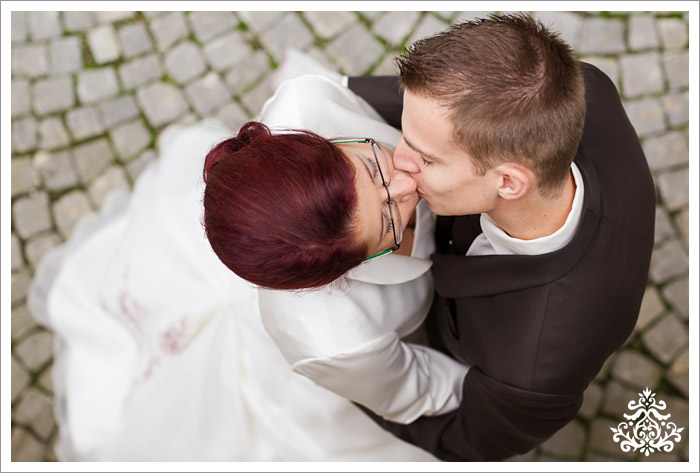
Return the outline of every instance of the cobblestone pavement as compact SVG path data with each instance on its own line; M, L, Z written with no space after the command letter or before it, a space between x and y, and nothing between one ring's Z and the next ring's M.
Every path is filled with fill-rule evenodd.
M67 239L80 217L99 208L109 190L130 188L143 166L156 156L155 139L162 127L175 122L190 122L216 115L234 129L257 113L272 91L268 79L288 46L303 49L332 68L349 75L394 73L392 58L413 40L437 32L453 22L480 16L488 12L131 12L69 12L13 12L11 16L11 83L12 326L12 460L56 460L51 450L58 433L52 415L52 334L34 323L25 304L26 290L39 259L49 249ZM689 216L688 87L688 15L681 12L581 13L549 12L532 14L555 26L583 59L603 69L617 85L630 118L640 136L658 191L655 245L648 285L636 330L626 345L610 359L588 390L579 416L543 445L516 460L535 461L688 461L687 433L672 452L651 454L625 453L612 441L610 428L618 425L628 405L645 386L655 391L678 426L688 426L688 236Z

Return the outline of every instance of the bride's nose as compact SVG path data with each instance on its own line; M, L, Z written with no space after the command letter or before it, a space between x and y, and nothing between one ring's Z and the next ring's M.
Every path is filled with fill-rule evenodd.
M392 199L398 202L402 202L415 197L416 189L417 187L415 182L408 173L394 169L393 170L390 183L388 189Z

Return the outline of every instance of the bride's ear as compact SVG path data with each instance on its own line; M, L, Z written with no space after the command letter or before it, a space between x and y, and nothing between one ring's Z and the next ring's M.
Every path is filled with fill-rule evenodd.
M517 163L505 163L496 167L499 179L497 192L500 197L507 200L514 200L523 197L533 186L535 177L531 170Z

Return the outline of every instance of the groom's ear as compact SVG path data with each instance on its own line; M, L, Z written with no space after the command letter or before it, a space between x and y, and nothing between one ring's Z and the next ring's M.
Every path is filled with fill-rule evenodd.
M497 171L499 179L497 192L500 197L507 200L513 200L521 198L532 188L535 181L534 173L523 165L516 163L504 163L497 166L495 170Z

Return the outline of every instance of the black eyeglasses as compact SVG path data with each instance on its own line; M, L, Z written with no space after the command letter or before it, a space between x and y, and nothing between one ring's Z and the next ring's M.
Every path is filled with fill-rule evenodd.
M343 139L331 141L333 144L354 143L370 143L375 160L376 165L380 175L382 183L387 195L387 199L383 206L383 210L388 210L388 214L390 221L395 244L393 247L376 254L365 259L367 261L392 252L398 250L403 237L403 227L398 205L391 197L388 188L391 181L391 174L387 156L384 151L383 147L372 138L365 138L363 139Z

